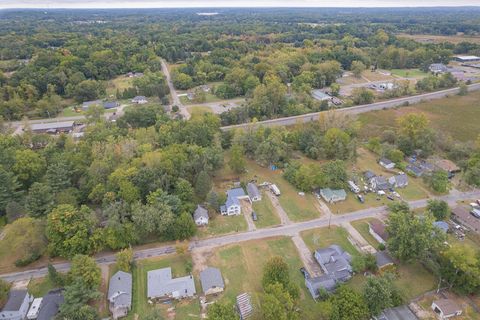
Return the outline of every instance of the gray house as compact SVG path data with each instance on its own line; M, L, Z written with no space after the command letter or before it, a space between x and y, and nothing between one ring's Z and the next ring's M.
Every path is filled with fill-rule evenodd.
M387 169L393 169L395 167L395 163L393 162L389 159L385 158L381 158L379 161L379 164L383 167Z
M405 305L396 307L393 308L385 309L380 315L376 317L374 315L373 319L376 320L416 320L418 319L412 311Z
M247 192L249 197L252 202L256 201L260 201L262 198L262 196L258 188L255 183L250 182L250 183L247 184Z
M242 199L246 199L250 200L249 196L245 194L245 191L240 187L238 188L231 189L227 191L227 197L225 205L221 206L221 214L230 216L233 215L240 215L241 213L241 207L240 200Z
M202 226L207 225L209 221L209 217L207 209L206 209L199 205L197 205L197 207L193 215L194 220L196 225L198 226Z
M26 316L29 309L29 305L33 298L28 294L27 290L11 290L8 295L8 299L5 305L0 313L0 319L5 320L23 320Z
M44 296L42 302L40 306L38 315L36 320L49 320L54 319L59 312L60 307L64 302L63 289L57 289L55 290L51 290L48 294Z
M318 263L319 263L325 274L329 275L337 282L343 282L347 281L351 278L352 274L352 268L350 264L352 259L350 255L346 252L338 245L332 245L328 247L316 250L314 256Z
M219 293L224 291L225 286L220 269L209 267L204 270L200 272L200 280L204 294L206 295Z
M173 278L171 267L164 268L150 271L147 274L147 298L162 301L168 301L174 299L179 300L181 299L194 297L196 293L195 284L192 275L177 278Z
M132 303L132 274L121 271L119 271L110 278L108 294L109 308L112 315L113 319L117 319L126 316L131 309Z
M388 180L391 186L397 188L404 188L408 186L408 178L406 174L398 174L400 175L396 175L389 178L389 180Z
M391 187L390 183L389 183L385 177L381 176L375 176L370 180L370 184L371 188L375 191L384 191L390 189Z
M320 290L325 290L328 292L332 292L336 287L336 283L334 279L329 275L320 275L322 276L314 277L315 278L307 277L305 279L305 284L307 288L311 294L314 299L316 299L320 297Z
M333 190L329 188L325 188L320 190L320 194L325 201L329 203L333 203L345 200L347 195L344 189Z

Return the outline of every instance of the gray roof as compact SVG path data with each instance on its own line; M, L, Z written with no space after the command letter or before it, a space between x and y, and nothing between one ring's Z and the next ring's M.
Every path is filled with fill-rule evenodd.
M423 174L423 170L419 167L415 165L408 165L407 164L406 169L415 175L419 177L420 176Z
M9 292L7 302L3 308L2 311L16 311L20 310L20 306L21 307L26 295L27 295L27 290L23 289L14 289Z
M381 158L379 162L384 164L385 165L393 164L393 163L390 159L386 158Z
M200 218L203 217L207 219L209 218L209 217L207 209L206 209L199 205L197 205L197 207L195 211L193 216L195 221Z
M204 293L210 289L213 288L223 288L225 287L221 272L218 268L209 267L201 272L200 273L200 280L202 287Z
M402 305L404 306L401 306L384 310L381 315L376 318L378 320L417 320L417 318L413 312L406 305Z
M333 198L340 199L346 199L346 193L344 189L333 190L329 188L323 188L325 189L321 189L320 192L321 195L325 200L330 202L331 201L335 199Z
M446 233L447 231L448 233L449 227L449 226L447 222L443 221L436 221L435 223L434 221L434 226L440 229Z
M390 256L387 252L383 251L379 251L375 254L377 267L381 268L383 267L394 263L393 259Z
M315 257L317 261L321 266L324 271L328 274L336 281L344 281L350 278L352 272L352 268L350 264L352 258L348 253L343 250L340 246L336 245L332 245L328 247L316 250Z
M108 293L108 300L116 306L130 306L132 302L132 276L130 273L119 271L113 275L110 279Z
M244 192L243 188L239 187L241 188L236 188L228 190L227 193L227 199L225 205L227 208L233 205L240 205L240 202L238 198L241 197L245 196L245 192Z
M390 188L391 187L390 184L385 177L381 176L376 176L371 179L375 182L376 188L378 190L386 190Z
M107 101L103 103L103 107L106 109L110 109L118 107L119 103L115 101Z
M53 290L43 297L43 299L39 309L37 320L49 320L53 319L58 312L61 305L64 301L63 291L60 289L56 289L58 290Z
M376 176L375 173L374 173L371 171L366 171L364 174L365 178L368 180L369 180Z
M137 96L132 99L134 101L136 101L147 100L145 96Z
M400 186L406 186L408 183L408 176L405 174L398 174L400 175L391 176L393 177L389 178L389 183L393 185Z
M172 272L170 267L149 271L147 275L147 290L149 298L159 298L172 295L174 297L181 296L179 297L187 296L191 297L196 293L194 281L192 276L188 276L176 278L172 278Z
M253 183L251 182L247 184L247 191L250 198L259 197L261 196L258 187Z
M331 276L327 274L323 274L323 275L317 277L311 278L306 278L305 280L307 284L308 282L309 287L315 291L315 298L318 294L318 292L320 288L322 288L330 292L334 290L336 287L336 283L335 279Z
M83 102L82 106L84 107L88 107L94 105L103 105L103 101L99 99L100 100L89 101Z
M40 123L36 123L31 125L31 129L34 130L32 131L39 130L58 129L70 127L73 127L74 123L74 121L64 121L62 122L58 122Z

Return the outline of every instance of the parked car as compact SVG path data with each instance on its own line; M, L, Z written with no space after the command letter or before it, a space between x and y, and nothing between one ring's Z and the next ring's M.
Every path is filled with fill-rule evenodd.
M364 196L359 194L358 193L357 198L361 203L364 203L365 201L364 197L362 197Z
M479 218L480 220L480 210L474 209L470 212L475 218Z
M309 278L310 276L307 270L303 267L302 267L299 269L302 274L303 274L304 278Z
M255 212L252 212L251 216L252 214L252 219L253 221L257 221L258 219L258 217L256 213Z
M391 195L387 195L387 199L391 200L392 202L394 199L395 198Z

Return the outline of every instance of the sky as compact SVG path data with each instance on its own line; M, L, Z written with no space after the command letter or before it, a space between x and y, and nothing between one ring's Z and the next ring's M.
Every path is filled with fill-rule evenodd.
M453 6L480 6L480 0L372 0L266 0L0 0L0 8L108 8L151 8L206 7L412 7Z

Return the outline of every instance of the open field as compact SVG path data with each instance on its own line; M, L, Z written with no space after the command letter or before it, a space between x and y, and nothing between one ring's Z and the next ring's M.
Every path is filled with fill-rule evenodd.
M369 228L368 223L379 219L370 218L368 219L357 220L352 222L351 223L351 224L361 235L369 244L375 248L378 248L379 244L379 243L369 232Z
M108 81L106 90L107 96L112 96L110 95L116 96L117 90L121 93L124 90L132 86L133 80L135 78L131 78L123 75L116 77L116 78L109 81Z
M212 102L221 101L222 99L209 92L207 93L206 94L206 100L202 102L201 103L207 103ZM197 104L200 102L196 102L198 101L188 99L186 96L181 96L180 99L181 102L186 105L192 105Z
M258 220L254 222L257 228L263 228L271 226L280 224L280 219L275 210L269 198L265 194L263 191L262 201L253 202L253 208L257 215Z
M404 78L422 78L428 76L429 74L419 69L393 69L389 71L393 74L391 75L393 75Z
M247 230L247 224L243 215L233 216L223 216L219 214L215 214L215 216L209 220L209 224L206 226L198 229L198 234L200 238L225 234L237 232L243 232Z
M208 107L200 106L189 106L191 107L187 107L187 109L191 116L194 117L202 116L206 113L212 113L212 109Z
M466 96L453 96L446 98L425 102L410 106L386 110L377 111L361 114L358 118L362 125L360 135L364 137L372 137L381 135L383 131L396 128L396 119L408 113L424 113L431 121L430 126L438 131L445 133L450 134L454 140L467 141L475 140L480 133L480 127L477 120L480 116L480 92L471 92Z
M396 36L414 40L420 43L440 43L447 42L451 43L456 44L463 42L470 42L480 44L480 37L478 36L453 35L451 36L443 35L439 35L417 34L413 35L401 33Z
M317 249L330 246L330 245L335 244L339 245L346 251L352 255L359 255L359 253L355 247L347 240L348 232L344 228L336 226L331 226L330 228L326 228L314 229L302 232L301 235L307 245L312 253Z
M247 160L247 172L239 175L232 172L228 166L228 161L229 157L227 153L225 157L225 165L223 169L217 173L214 180L215 190L223 192L233 185L233 181L238 180L246 182L255 180L259 183L266 181L274 183L279 187L281 194L278 199L281 205L287 213L292 221L305 221L320 217L320 212L314 207L315 200L313 195L308 193L301 197L295 188L282 177L282 170L273 170L259 166L254 160Z
M362 77L370 81L370 82L383 81L390 81L395 80L395 78L389 75L387 75L380 73L376 71L367 70L362 73Z
M251 241L236 245L229 246L219 249L209 259L208 264L220 268L225 281L226 289L224 293L220 296L220 300L233 302L236 296L241 293L246 292L251 293L253 302L257 306L260 302L260 294L263 290L261 284L262 274L264 265L270 257L277 255L282 256L289 265L291 279L301 287L301 293L300 308L302 311L302 319L321 319L319 313L321 313L320 305L314 302L307 290L305 286L303 277L299 270L302 264L294 245L290 238L273 238L260 241Z

